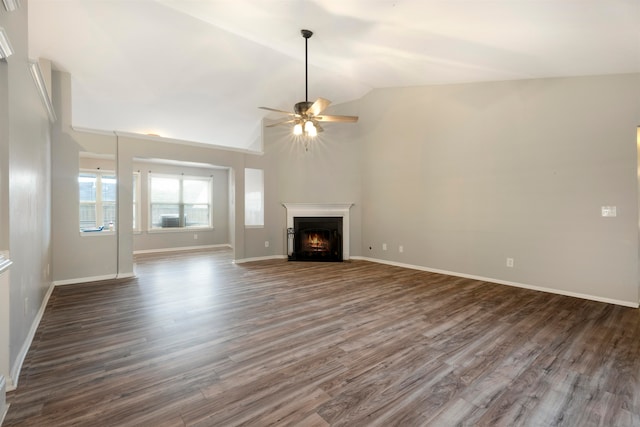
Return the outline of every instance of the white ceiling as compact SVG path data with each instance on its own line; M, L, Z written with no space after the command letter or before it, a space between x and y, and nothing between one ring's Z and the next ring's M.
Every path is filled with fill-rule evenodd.
M262 117L278 118L256 107L265 106L291 111L295 103L304 100L304 38L299 34L302 27L315 32L309 43L309 101L321 96L337 104L360 98L374 88L632 72L640 72L640 0L465 0L209 0L29 0L29 56L51 59L54 67L71 73L73 85L73 126L84 128L158 134L165 137L235 147L248 148L259 139ZM348 124L327 124L325 128Z

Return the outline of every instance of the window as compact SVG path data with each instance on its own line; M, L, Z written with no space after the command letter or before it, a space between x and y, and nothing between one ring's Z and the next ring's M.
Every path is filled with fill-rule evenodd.
M191 177L164 175L149 175L149 195L150 229L202 227L212 227L211 220L212 178Z
M84 230L93 229L101 227L105 229L113 228L116 220L116 178L113 172L81 172L78 177L79 191L79 200L80 204L79 208L80 230Z
M245 226L252 227L260 227L264 226L264 175L263 170L257 169L245 168Z

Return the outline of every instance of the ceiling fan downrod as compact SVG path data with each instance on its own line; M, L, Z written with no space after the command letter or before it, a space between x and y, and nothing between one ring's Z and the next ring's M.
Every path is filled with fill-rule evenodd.
M309 30L305 29L302 29L301 32L302 35L305 39L305 103L308 103L308 50L307 46L308 40L313 34L313 32Z

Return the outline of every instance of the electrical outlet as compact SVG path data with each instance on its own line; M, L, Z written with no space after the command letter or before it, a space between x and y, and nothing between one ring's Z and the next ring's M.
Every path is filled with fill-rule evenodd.
M198 234L194 234L193 236L194 240L197 240L198 238Z
M402 253L403 253L404 249L402 245L400 245L398 249L399 252Z
M265 241L265 248L268 248L270 244L269 241Z
M604 217L616 217L617 215L617 207L615 206L602 206L601 209L601 216Z
M387 245L388 244L384 243L382 245L382 250L385 251L387 250Z
M513 268L514 266L514 259L512 258L507 258L506 261L506 266L510 268Z

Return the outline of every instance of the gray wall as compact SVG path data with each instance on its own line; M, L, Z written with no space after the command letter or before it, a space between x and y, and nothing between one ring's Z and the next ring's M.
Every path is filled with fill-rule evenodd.
M130 193L130 185L123 180L133 171L135 158L157 158L222 166L229 169L229 225L226 233L238 260L285 255L285 202L351 202L351 255L540 288L616 302L634 304L638 302L638 219L636 127L640 121L639 74L585 77L374 90L362 100L337 107L331 113L360 115L358 125L331 124L308 149L293 139L286 127L264 128L264 154L258 155L134 136L94 135L66 130L54 155L54 179L62 169L69 184L77 172L77 152L81 149L116 153L122 188ZM150 236L133 236L123 219L131 215L131 206L121 201L130 200L132 194L124 194L119 205L120 225L117 236L103 248L116 261L100 266L119 274L132 274L132 251L173 246L194 246L191 232L174 241ZM89 247L77 232L77 217L71 222L74 235L57 236L62 229L55 212L70 216L63 206L59 207L54 185L54 246L74 249L54 252L54 275L55 279L100 276L104 271L82 271L101 247ZM244 229L244 167L260 168L265 171L265 227ZM601 218L600 207L617 205L617 218ZM506 257L516 260L513 268L506 267ZM209 241L222 242L222 235ZM55 259L60 252L65 260Z
M368 257L584 295L628 303L638 303L638 209L636 128L640 123L640 74L565 78L375 90L361 100L360 133L363 161L363 253ZM617 218L600 217L601 206L617 205ZM514 258L514 268L506 268L506 257ZM382 251L382 243L387 243L388 251Z
M14 369L23 345L33 323L50 283L50 245L51 207L50 132L49 123L28 67L27 32L27 2L21 2L22 6L15 12L6 12L3 8L0 14L0 24L8 33L14 52L5 62L0 61L0 206L0 250L8 250L13 263L10 274L10 363Z
M216 245L234 243L235 257L244 258L243 216L236 222L236 216L244 213L243 188L245 153L178 141L143 137L115 132L109 133L90 132L75 130L71 127L71 76L67 73L54 71L52 80L54 104L60 120L54 126L55 149L52 158L53 180L53 280L58 283L65 283L114 277L125 277L133 274L133 251L138 250L161 250L186 247ZM144 230L139 234L132 234L132 172L140 170L142 180L146 180L148 169L153 169L168 173L177 171L196 174L214 175L215 192L219 196L214 202L214 231L199 231L197 241L193 236L194 232L148 233ZM115 234L79 233L77 177L80 166L79 157L82 152L113 157L118 178L118 226ZM155 163L152 168L144 161L149 159L188 163L209 164L212 168L179 167ZM144 209L141 218L147 218ZM233 184L240 182L239 188Z
M222 245L229 245L229 169L217 168L213 165L173 164L167 164L157 159L134 159L133 166L134 172L138 173L140 190L139 201L139 230L135 231L133 237L134 252L139 251L148 252ZM211 177L213 182L212 217L213 229L175 229L149 232L148 227L148 180L151 170L155 173L191 176ZM80 169L91 171L116 171L116 159L97 155L93 153L84 153L80 156L79 165ZM87 238L97 237L98 233L82 234Z
M325 125L325 130L309 145L307 151L301 140L295 140L289 127L280 126L264 128L264 156L247 156L246 167L264 169L265 184L265 227L261 229L246 229L248 258L255 257L286 254L286 211L281 203L355 203L350 212L350 255L360 255L361 243L361 148L357 137L359 130L358 124L335 124ZM328 110L327 114L341 114L358 115L357 103L350 103ZM265 240L270 242L269 248L265 248Z
M199 246L228 245L230 241L229 234L229 170L198 167L171 165L156 163L134 161L133 168L140 174L141 190L140 206L141 228L139 233L135 233L133 237L134 251L151 251L175 248L186 248ZM156 173L207 177L212 176L213 182L212 217L213 230L203 229L192 230L148 231L148 184L149 171ZM197 240L193 236L197 234Z
M0 250L9 250L12 261L10 288L10 363L16 363L50 282L133 273L134 236L131 230L131 176L136 158L157 158L224 166L228 171L228 227L210 240L218 243L227 235L236 259L284 255L285 211L281 202L351 202L351 254L383 260L632 304L638 303L638 208L636 127L640 124L640 74L636 74L374 90L360 101L336 107L331 113L360 115L358 125L329 125L308 151L292 140L286 127L265 128L263 156L174 141L74 131L71 127L71 82L68 73L53 73L53 100L59 120L51 128L27 67L27 0L17 12L0 11L0 25L7 30L16 54L0 64ZM78 231L77 174L80 151L113 155L120 175L118 233L97 238L83 238ZM265 169L265 228L244 230L244 171L245 167ZM617 218L601 218L600 206L617 205ZM504 266L507 256L515 259L514 269ZM140 247L158 247L159 242L140 242Z
M53 185L51 190L52 198L52 244L53 280L57 282L69 281L80 278L91 279L104 279L114 277L118 272L117 246L118 242L116 234L79 233L78 186L77 176L80 168L80 152L92 153L116 159L117 137L112 134L95 134L76 132L71 129L71 83L68 73L52 72L52 98L58 119L53 126L52 175Z
M135 159L162 159L178 162L207 164L217 168L192 169L198 174L214 175L214 191L216 195L214 202L214 230L206 232L198 231L198 241L193 238L194 231L164 233L144 233L134 236L130 233L126 235L120 234L121 253L125 254L137 250L159 249L227 244L232 244L235 258L244 258L244 218L244 205L243 186L245 153L203 146L198 144L188 144L183 142L153 138L142 138L129 135L118 137L119 144L118 157L120 161L119 174L123 177L130 176L133 171L141 170L142 180L146 179L145 167ZM169 172L187 171L188 167L173 167L154 164L152 168L146 167L146 173L149 169ZM125 210L129 216L132 211L131 204L124 203L131 200L131 194L121 199L121 208ZM122 245L126 239L131 239L131 250L124 249ZM123 222L121 217L121 232L130 230L131 226ZM126 160L126 164L121 163ZM126 189L131 189L130 185Z
M9 151L10 131L9 118L9 67L8 63L4 61L0 61L0 250L8 250L9 246ZM0 15L0 25L6 26L4 16Z

